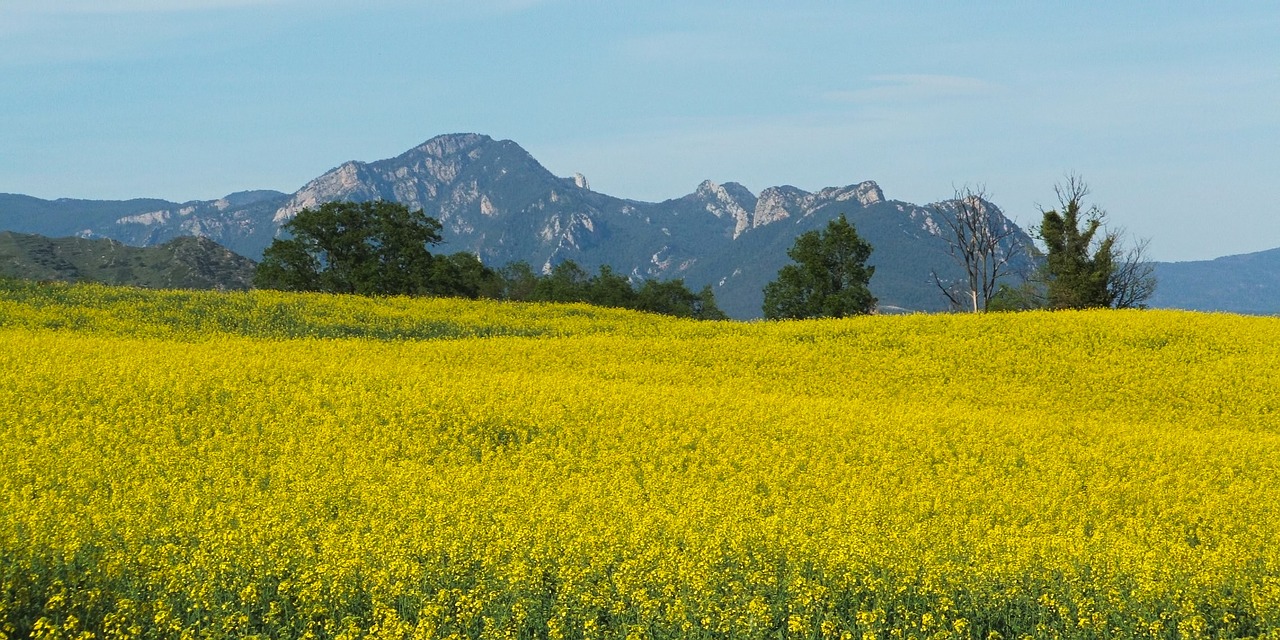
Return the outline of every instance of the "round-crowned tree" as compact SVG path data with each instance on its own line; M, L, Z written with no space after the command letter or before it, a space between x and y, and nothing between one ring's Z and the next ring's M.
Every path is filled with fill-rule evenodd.
M441 242L440 223L419 210L413 211L399 203L378 200L369 202L329 202L315 208L304 209L281 228L290 235L287 239L277 238L266 250L255 275L255 285L265 288L373 295L416 295L433 293L433 257L428 248Z
M866 264L872 250L872 246L859 236L853 226L842 215L828 223L825 229L801 234L787 254L795 263L782 267L776 279L765 286L763 312L766 319L797 319L823 317L840 317L873 313L877 302L868 287L875 268Z

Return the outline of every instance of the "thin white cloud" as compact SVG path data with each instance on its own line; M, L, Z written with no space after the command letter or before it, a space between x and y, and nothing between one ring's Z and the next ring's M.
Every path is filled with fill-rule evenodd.
M282 4L294 0L48 0L38 3L9 4L0 9L0 14L23 15L78 15L142 13L178 13L190 11L210 10Z
M559 0L430 0L424 3L412 2L405 0L366 0L362 3L348 0L289 0L45 0L40 2L0 4L0 15L90 15L142 13L176 13L293 4L311 7L345 5L356 7L373 5L402 4L416 6L433 6L444 9L496 13L514 13L553 3Z
M873 75L867 79L871 85L864 88L828 92L823 96L828 101L853 104L875 104L932 101L942 99L980 96L998 90L998 85L976 78L959 76L918 74Z
M504 12L519 12L558 2L560 0L485 0L483 1L471 0L464 2L455 1L458 5L486 7L492 10Z
M641 35L621 40L616 46L622 56L631 60L644 63L677 62L721 63L739 61L750 55L749 50L725 35L721 34L690 31L669 31Z

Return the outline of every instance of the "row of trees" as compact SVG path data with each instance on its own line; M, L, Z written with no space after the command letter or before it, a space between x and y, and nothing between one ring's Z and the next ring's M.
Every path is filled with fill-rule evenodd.
M728 318L717 306L713 291L708 284L695 294L679 279L662 281L645 279L638 288L633 287L631 279L614 271L607 265L603 265L595 275L591 275L570 259L557 264L546 276L540 276L525 262L512 263L499 272L504 289L498 298L517 301L584 302L598 306L617 307L698 319L719 320Z
M960 280L945 280L934 270L932 280L954 309L975 312L994 310L1112 308L1142 308L1155 291L1154 267L1146 255L1147 241L1128 242L1123 231L1106 228L1104 211L1084 202L1090 190L1079 176L1069 175L1064 183L1055 187L1060 206L1042 212L1042 222L1033 232L1044 244L1044 252L1019 240L1017 228L990 206L983 187L967 187L957 190L955 198L935 210L949 254L964 274ZM795 263L783 267L764 290L764 314L767 319L833 317L873 313L876 302L868 287L875 268L865 264L873 249L841 215L822 230L801 234L788 254ZM1020 266L1037 265L1028 272L1020 272Z
M261 288L369 295L415 295L497 299L519 301L580 302L703 319L725 319L709 286L694 294L681 280L662 281L646 280L636 289L630 279L604 266L593 276L571 261L561 262L547 275L537 274L529 264L517 261L497 271L483 264L475 255L464 252L442 255L431 254L430 248L442 242L440 221L393 201L333 202L301 211L282 227L291 237L276 240L267 248L255 274L255 285Z
M1068 175L1064 182L1055 186L1058 207L1041 211L1042 221L1032 232L1044 245L1043 253L1034 247L1027 247L1039 266L1028 274L1019 273L1020 284L1002 284L988 300L983 310L1074 309L1097 308L1144 308L1157 288L1154 265L1147 255L1148 240L1131 240L1122 228L1108 228L1105 211L1095 205L1087 205L1085 201L1090 192L1087 184L1077 175Z
M315 209L305 209L283 226L291 237L273 241L258 268L254 284L262 288L376 295L425 295L529 301L578 302L705 319L724 319L709 285L695 294L681 281L644 280L637 289L630 278L604 266L593 276L571 261L563 261L543 276L521 261L495 271L467 252L435 256L429 249L442 241L440 222L392 201L326 203ZM959 280L945 280L933 271L932 281L956 309L975 311L1045 308L1141 307L1154 292L1156 284L1144 241L1128 245L1122 231L1108 230L1102 209L1084 204L1089 187L1076 175L1055 187L1060 206L1042 212L1042 224L1034 231L1045 247L1044 252L1020 242L1016 228L990 206L984 188L965 188L937 212L950 255L965 275ZM877 301L868 287L875 268L866 264L873 249L842 215L822 229L800 235L787 253L794 263L784 266L764 290L764 314L767 319L833 317L874 313ZM1018 273L1019 264L1038 264L1031 273Z

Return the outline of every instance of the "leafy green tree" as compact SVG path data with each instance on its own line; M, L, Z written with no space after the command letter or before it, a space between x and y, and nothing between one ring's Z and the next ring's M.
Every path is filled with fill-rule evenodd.
M1036 280L1026 280L1015 286L1002 282L995 294L987 303L986 311L1026 311L1044 308L1045 304L1043 291L1044 287Z
M308 250L307 243L295 238L291 240L274 240L271 246L266 249L263 261L257 266L253 281L256 287L291 291L324 291L321 279L322 263L317 255Z
M511 263L501 271L502 289L507 299L516 299L556 302L584 302L598 306L630 309L696 319L727 319L726 315L718 308L712 289L708 286L698 293L691 292L681 279L667 281L647 280L636 290L628 277L616 272L609 265L603 265L595 276L591 276L574 262L568 260L558 264L547 276L538 276L527 263Z
M500 299L516 301L527 301L533 299L539 280L539 276L526 261L517 261L506 265L499 272L502 287L499 297Z
M428 292L434 295L473 298L501 298L503 290L503 284L499 274L485 266L473 253L459 252L453 254L434 257L428 283Z
M1059 209L1044 211L1039 235L1046 247L1045 273L1047 307L1055 309L1079 309L1111 306L1116 297L1109 286L1115 267L1115 236L1105 232L1103 225L1105 213L1095 206L1085 209L1083 203L1089 189L1078 176L1070 175L1065 184L1055 187L1060 203Z
M799 236L787 254L796 264L785 265L779 272L777 278L764 288L764 314L767 319L794 319L824 317L839 317L872 313L877 303L868 286L875 269L865 264L873 248L857 234L853 226L842 216L828 223L825 229L805 233Z
M713 320L721 320L728 317L716 306L714 294L710 286L706 286L697 294L688 289L682 278L668 281L647 280L637 293L635 309L655 313L691 318Z
M551 302L585 302L589 299L590 279L587 273L572 260L566 260L554 266L550 274L538 280L532 298L533 300Z
M301 211L282 227L290 237L273 240L255 274L255 285L265 288L374 295L430 295L563 302L580 302L698 318L724 319L709 287L695 295L681 281L647 282L637 292L628 278L606 265L593 277L571 260L559 263L545 276L539 276L527 262L511 263L499 273L484 265L477 256L464 252L433 256L428 248L441 242L439 221L392 201L328 203Z
M411 211L402 204L384 201L366 202L333 202L302 210L282 227L291 237L287 239L276 239L267 249L255 275L255 284L260 287L290 290L302 290L371 295L421 294L432 293L431 284L433 257L427 248L441 242L441 223L419 211Z
M626 308L635 308L637 296L628 278L615 272L607 265L602 265L597 275L591 278L588 284L587 301L599 306Z
M714 291L710 285L704 285L693 305L693 318L705 320L725 320L729 318L718 306L715 299Z

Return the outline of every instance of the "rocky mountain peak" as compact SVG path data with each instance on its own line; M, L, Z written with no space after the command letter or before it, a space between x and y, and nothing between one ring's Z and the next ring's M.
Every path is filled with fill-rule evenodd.
M812 195L815 201L827 202L831 201L840 202L854 201L864 207L884 202L883 193L874 181L866 181L858 184L841 187L831 187L825 188Z
M885 202L883 192L874 181L866 181L857 184L840 187L827 187L815 193L811 193L791 186L772 187L762 191L752 217L752 228L763 226L788 218L807 216L815 210L833 202L855 202L862 208Z
M490 136L472 133L457 133L440 135L432 138L420 145L410 150L409 154L418 154L441 158L448 156L461 154L470 151L479 146L496 142Z
M756 228L796 216L802 216L805 211L805 201L812 198L812 194L792 186L769 187L761 192L755 209L753 213L751 227Z
M885 201L884 194L876 182L872 181L864 181L864 182L846 187L844 193L836 198L838 200L855 199L863 206L869 206L880 203Z
M706 211L719 218L728 218L734 221L732 237L736 238L751 225L751 216L757 205L757 197L741 184L734 182L718 184L710 180L704 180L691 196L700 202Z
M736 182L726 182L721 185L722 189L729 194L735 199L743 202L750 201L754 203L756 196L748 188L741 184Z
M275 212L275 224L283 224L303 209L332 201L362 201L382 198L400 202L412 208L427 209L429 214L447 223L455 217L473 209L482 215L494 216L502 209L496 198L481 199L480 184L490 185L509 176L517 177L517 182L547 182L557 180L518 145L508 140L497 141L487 135L464 133L437 136L394 158L369 163L349 161L308 183Z
M318 206L325 202L345 200L374 199L379 195L371 184L367 164L355 161L349 161L313 180L296 193L286 204L279 208L273 217L273 222L280 225L288 221L303 209Z

